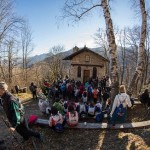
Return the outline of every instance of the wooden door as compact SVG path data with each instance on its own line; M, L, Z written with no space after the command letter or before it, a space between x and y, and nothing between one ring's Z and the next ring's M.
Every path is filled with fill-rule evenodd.
M90 76L90 70L84 70L83 77L83 83L84 83L89 80Z

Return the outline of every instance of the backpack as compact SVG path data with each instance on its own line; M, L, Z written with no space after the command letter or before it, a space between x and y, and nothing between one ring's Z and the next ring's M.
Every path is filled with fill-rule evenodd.
M92 89L91 86L88 86L88 90L87 88L88 93L92 93Z
M57 123L54 127L54 129L55 131L61 133L59 132L64 132L64 127L61 123Z
M61 86L61 91L63 91L63 93L66 89L66 87L63 83Z
M52 125L55 131L58 132L63 132L64 131L64 127L63 126L60 122L61 118L60 119L60 114L58 114L59 118L58 120L55 120L52 115Z
M122 117L125 113L126 108L123 107L123 102L124 104L126 97L123 101L122 103L119 98L118 96L118 99L120 103L116 110L117 115L120 117Z
M86 109L84 104L80 104L79 107L79 113L85 112L86 114Z
M93 93L93 98L97 98L97 95L98 93L95 89Z
M70 126L74 126L78 124L78 118L79 120L77 111L75 111L75 115L69 112L68 111L69 115L68 122Z
M99 113L95 116L97 117L95 118L97 122L102 122L104 118L104 114L103 113Z
M88 114L94 116L95 114L95 107L93 107L89 106L88 110Z
M16 97L16 99L12 101L15 102L17 104L19 109L18 110L20 113L21 118L23 115L24 117L25 112L24 107L21 103L21 100L20 99Z

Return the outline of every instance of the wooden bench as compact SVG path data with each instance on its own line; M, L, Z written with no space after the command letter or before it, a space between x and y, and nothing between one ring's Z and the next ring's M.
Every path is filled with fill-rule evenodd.
M126 129L141 128L150 126L150 120L147 121L139 122L130 123L116 124L115 129ZM110 129L110 125L106 123L86 123L86 126L85 123L79 123L78 126L72 128L75 129ZM46 126L50 125L48 123L48 120L44 119L37 119L36 124ZM70 128L71 127L65 126L66 128Z

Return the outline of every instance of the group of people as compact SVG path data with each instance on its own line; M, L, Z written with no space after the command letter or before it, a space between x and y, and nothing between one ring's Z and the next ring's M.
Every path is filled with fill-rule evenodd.
M87 116L91 117L95 117L97 122L102 122L105 115L108 116L108 123L112 124L112 127L115 127L116 122L119 121L124 122L126 118L127 111L127 107L131 107L132 106L130 98L126 91L125 85L121 85L119 88L119 93L115 97L115 98L112 104L110 98L110 94L111 88L106 84L109 78L104 78L99 83L97 79L93 79L88 81L84 84L79 81L69 80L65 80L61 82L55 83L51 85L46 81L44 83L44 87L47 91L42 90L37 88L32 82L30 88L34 99L39 99L39 107L41 112L45 114L49 114L49 126L53 128L56 132L62 132L64 129L64 125L66 124L71 127L77 126L80 118L86 118ZM44 137L39 133L34 131L28 128L25 119L24 115L20 112L20 108L18 104L18 101L15 96L11 94L8 90L8 85L4 82L0 82L0 96L1 100L0 102L7 117L10 124L9 130L12 132L16 131L22 136L24 141L28 140L32 135L42 141ZM0 140L0 145L4 142Z
M104 117L104 116L108 116L108 122L112 124L114 128L117 121L119 121L124 122L126 117L127 109L127 107L131 107L132 106L131 101L129 95L126 94L126 90L124 85L121 85L119 90L120 90L119 94L116 96L113 103L111 103L110 96L110 87L106 86L105 82L107 82L108 78L102 78L104 79L100 81L100 84L95 84L95 80L91 80L87 82L84 84L79 81L66 81L60 82L57 84L50 87L45 87L50 90L46 92L47 94L46 101L39 96L39 105L40 111L41 109L43 113L50 113L50 126L54 126L51 122L51 117L54 118L61 118L57 116L61 114L62 118L61 120L62 124L67 123L70 127L71 123L69 121L73 119L68 118L73 116L67 114L74 112L73 113L75 118L77 113L78 119L76 117L76 121L75 125L79 124L78 123L78 120L83 117L91 116L96 118L96 121L102 122ZM53 109L57 110L57 114L56 111L53 115ZM52 99L53 101L52 103L47 99ZM56 122L53 124L57 124Z

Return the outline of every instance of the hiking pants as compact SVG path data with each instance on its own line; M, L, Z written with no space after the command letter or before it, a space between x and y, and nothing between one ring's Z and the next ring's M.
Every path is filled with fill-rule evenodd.
M16 131L22 136L24 140L28 140L31 136L33 136L37 138L41 137L39 136L41 135L37 132L35 132L30 129L26 126L25 120L23 120L23 122L19 125L16 127Z

